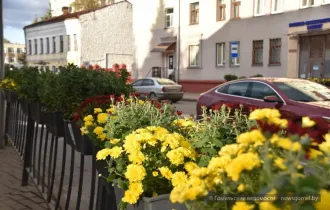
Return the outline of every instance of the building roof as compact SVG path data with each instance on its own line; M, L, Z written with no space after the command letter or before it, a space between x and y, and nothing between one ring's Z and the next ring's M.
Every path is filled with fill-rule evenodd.
M79 16L85 14L99 10L100 10L107 7L120 3L125 2L130 3L127 1L121 1L115 3L103 6L98 8L86 10L76 12L63 15L62 15L55 17L42 21L28 25L23 28L25 31L25 29L34 27L48 24L53 23L60 22L66 20L66 19L79 18Z

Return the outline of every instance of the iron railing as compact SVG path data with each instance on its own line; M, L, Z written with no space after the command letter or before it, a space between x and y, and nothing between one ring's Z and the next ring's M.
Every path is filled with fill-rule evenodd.
M27 186L30 176L36 185L51 209L78 210L113 210L118 208L115 200L113 187L102 178L98 177L96 168L97 164L95 156L96 149L93 149L89 152L77 152L77 145L70 143L71 134L68 130L70 123L63 121L65 132L58 130L53 130L47 121L47 113L38 112L34 113L36 104L32 104L22 100L18 100L14 93L6 93L6 123L5 128L6 136L5 140L7 145L10 140L23 161L22 185Z

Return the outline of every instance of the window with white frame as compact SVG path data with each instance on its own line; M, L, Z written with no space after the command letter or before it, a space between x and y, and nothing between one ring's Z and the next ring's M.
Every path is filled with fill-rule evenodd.
M306 8L307 7L314 6L314 0L301 0L301 8Z
M263 15L264 13L264 0L255 0L254 3L254 8L255 6L254 11L254 15L256 16Z
M236 66L240 65L240 42L238 41L234 42L230 42L230 48L233 48L231 47L233 43L237 43L237 50L236 48L237 56L235 57L233 57L232 52L231 53L232 49L230 49L230 65L232 66Z
M199 65L199 45L190 45L189 48L189 67L198 67Z
M271 10L273 14L276 13L283 12L283 10L284 0L272 0L272 10Z
M166 8L165 12L166 18L166 28L174 27L173 26L173 17L174 9L172 8Z
M224 66L225 64L225 43L217 43L216 46L216 61L217 66Z

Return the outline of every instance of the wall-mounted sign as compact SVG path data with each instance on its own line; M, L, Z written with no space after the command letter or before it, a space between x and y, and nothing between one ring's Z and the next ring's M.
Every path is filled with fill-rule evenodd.
M233 58L237 58L238 56L238 42L231 42L231 57Z
M313 65L313 70L315 71L319 70L319 66L317 65Z

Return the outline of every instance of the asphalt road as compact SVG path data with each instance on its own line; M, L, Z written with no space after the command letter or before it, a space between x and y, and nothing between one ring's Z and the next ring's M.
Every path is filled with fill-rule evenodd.
M196 102L186 101L180 101L178 102L174 104L173 104L176 108L177 110L182 111L184 116L195 115L196 115Z

